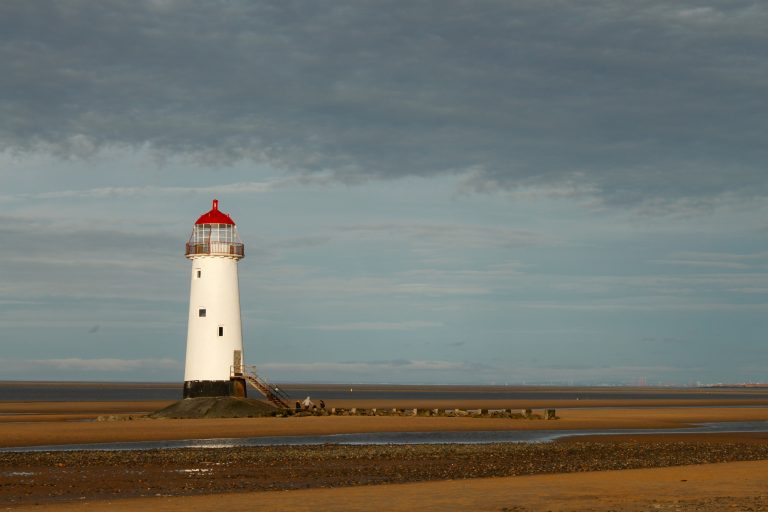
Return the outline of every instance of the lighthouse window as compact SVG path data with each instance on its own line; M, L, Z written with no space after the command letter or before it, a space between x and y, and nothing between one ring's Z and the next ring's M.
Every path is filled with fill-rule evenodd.
M206 317L206 310L205 308L201 308L198 310L199 316L200 317Z
M201 278L201 271L202 270L198 269L196 271L196 276L197 278Z
M196 244L201 244L208 243L210 236L211 230L210 225L203 224L199 225L195 225L192 236L191 243Z
M219 326L218 329L218 336L221 337L224 335L224 328L223 326Z
M211 225L210 234L210 242L217 242L230 243L234 241L234 235L233 226L224 224L215 224Z

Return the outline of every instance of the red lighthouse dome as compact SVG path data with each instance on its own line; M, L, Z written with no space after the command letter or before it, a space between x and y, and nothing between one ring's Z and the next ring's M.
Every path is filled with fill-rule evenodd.
M212 205L212 209L208 212L200 216L198 220L194 223L197 225L202 224L220 224L235 225L235 223L228 214L221 212L218 208L218 200L213 198Z

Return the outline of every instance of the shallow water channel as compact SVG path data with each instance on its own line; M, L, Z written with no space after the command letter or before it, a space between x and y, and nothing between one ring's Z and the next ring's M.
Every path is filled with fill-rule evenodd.
M618 429L596 430L536 430L480 431L414 432L386 432L325 435L198 439L131 442L99 443L0 448L0 452L79 451L116 451L191 448L221 448L286 445L320 445L325 444L348 445L425 444L479 444L502 443L534 443L547 442L566 437L601 435L695 434L708 433L751 433L768 432L768 421L752 421L750 422L723 422L698 424L692 427L668 429Z

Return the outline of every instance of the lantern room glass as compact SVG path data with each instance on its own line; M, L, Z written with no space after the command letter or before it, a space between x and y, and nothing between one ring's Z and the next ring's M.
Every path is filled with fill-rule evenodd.
M194 226L193 232L190 242L196 244L213 242L232 243L238 243L238 238L234 226L227 224L200 224Z
M244 253L243 245L240 239L235 226L231 224L196 224L187 243L186 255L212 254L231 255L229 256L243 257Z

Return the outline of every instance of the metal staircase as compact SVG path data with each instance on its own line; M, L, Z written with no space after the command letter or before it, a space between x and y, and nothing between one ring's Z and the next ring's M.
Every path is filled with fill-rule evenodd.
M269 383L258 375L255 366L241 366L233 369L233 373L239 373L253 387L257 390L270 402L280 408L290 409L291 408L288 402L290 398L287 394L274 385Z

